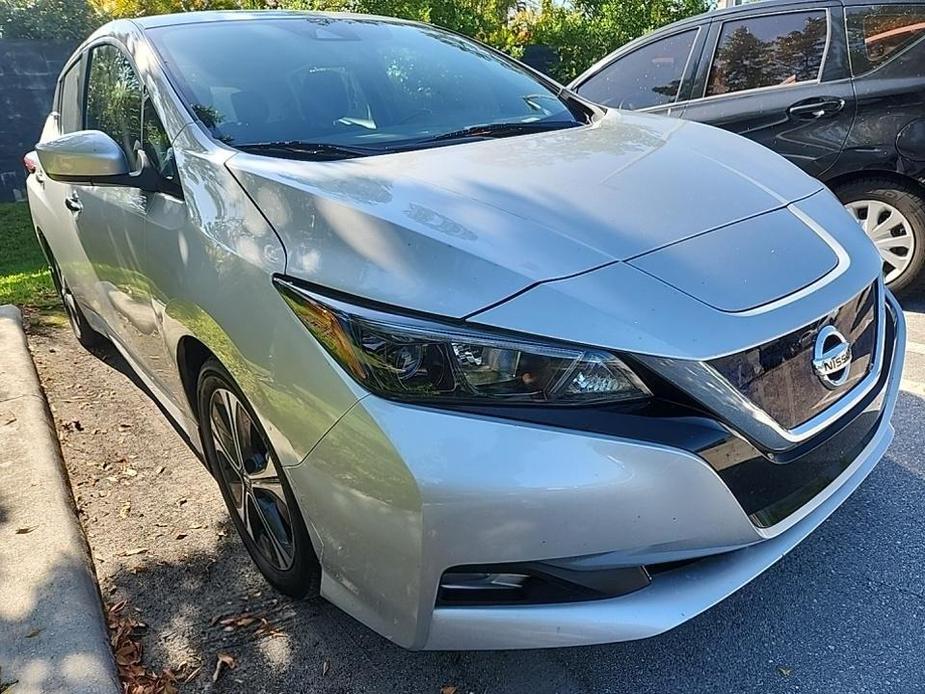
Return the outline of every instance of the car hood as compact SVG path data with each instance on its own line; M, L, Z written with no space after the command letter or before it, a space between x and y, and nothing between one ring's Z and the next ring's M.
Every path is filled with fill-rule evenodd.
M226 164L278 233L287 251L287 273L321 286L400 307L463 318L542 282L576 275L619 261L629 261L779 208L817 192L822 186L775 154L751 142L711 127L673 119L611 111L595 124L578 128L334 162L305 162L238 153ZM682 284L687 293L710 280L686 259L712 252L716 244L693 244L665 254L639 269ZM803 230L814 251L802 268L799 281L805 283L830 270L832 260L810 232ZM774 294L799 288L778 280ZM760 239L751 238L748 249L760 251ZM799 231L788 239L799 242Z

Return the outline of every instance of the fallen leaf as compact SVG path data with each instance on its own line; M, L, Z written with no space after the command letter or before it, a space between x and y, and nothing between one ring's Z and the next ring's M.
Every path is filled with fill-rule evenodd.
M31 630L26 634L26 638L30 639L35 637L39 635L42 631L42 629L40 628L35 628Z
M323 661L322 668L322 676L327 676L330 670L330 662L327 658Z
M31 533L37 526L26 527L18 528L15 530L15 534L19 535Z
M230 669L234 669L236 666L236 659L228 653L218 653L215 669L213 673L212 680L213 683L217 681L225 668Z
M158 475L164 472L166 468L162 465L157 469L156 474L158 474Z
M126 551L122 553L122 556L128 557L129 556L144 554L148 552L148 548L134 548Z

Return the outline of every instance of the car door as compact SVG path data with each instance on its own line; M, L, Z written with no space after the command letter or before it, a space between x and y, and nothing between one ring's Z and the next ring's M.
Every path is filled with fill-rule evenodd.
M839 162L839 170L856 170L864 168L880 168L898 152L900 158L895 169L921 177L925 171L923 144L925 136L925 7L924 3L859 4L846 7L846 23L849 41L849 50L857 100L857 115L846 145L844 160Z
M848 66L842 7L836 3L809 3L790 6L785 10L756 8L716 19L711 26L703 60L683 113L684 118L718 126L749 138L784 156L810 174L818 177L833 166L839 155L853 121L855 104Z
M686 98L686 89L690 85L689 77L696 72L697 62L703 47L707 26L687 25L657 36L646 42L632 44L610 56L601 64L594 67L573 83L572 88L584 98L609 107L624 109L639 110L673 116L680 115L678 104Z
M123 186L79 186L74 186L74 197L79 208L76 218L77 231L93 269L95 285L91 294L100 314L107 322L113 337L128 353L137 366L150 375L153 365L163 355L163 344L150 298L150 290L143 270L147 221L153 195L138 188ZM131 169L136 170L143 166L142 142L144 89L134 65L121 47L107 40L89 48L84 104L84 128L105 132L121 146Z
M75 187L69 183L55 181L49 178L39 169L36 174L34 184L38 188L37 195L31 197L31 207L34 220L43 238L52 252L49 262L53 260L64 277L70 291L85 308L93 310L92 293L95 285L93 272L77 233L74 197ZM53 112L49 116L42 134L43 142L82 129L82 112L81 103L85 62L82 54L72 59L63 72L59 80Z

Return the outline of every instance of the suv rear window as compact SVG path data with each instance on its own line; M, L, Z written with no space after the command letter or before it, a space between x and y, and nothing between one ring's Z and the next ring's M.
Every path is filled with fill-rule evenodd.
M823 61L828 37L827 15L825 11L810 11L768 15L724 22L711 69L706 96L717 95L770 86L781 86L818 79Z
M878 67L925 37L925 5L873 5L849 9L847 15L847 23L851 55L852 70L855 75L862 74Z

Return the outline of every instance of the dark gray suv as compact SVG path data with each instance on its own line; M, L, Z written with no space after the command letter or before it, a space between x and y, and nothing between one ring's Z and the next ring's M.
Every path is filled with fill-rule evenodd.
M877 245L883 259L886 283L895 291L908 287L925 263L925 41L925 4L897 1L876 3L839 0L820 2L769 0L709 13L671 25L620 48L585 72L570 85L582 96L611 107L656 112L715 125L747 137L773 149L831 187Z

